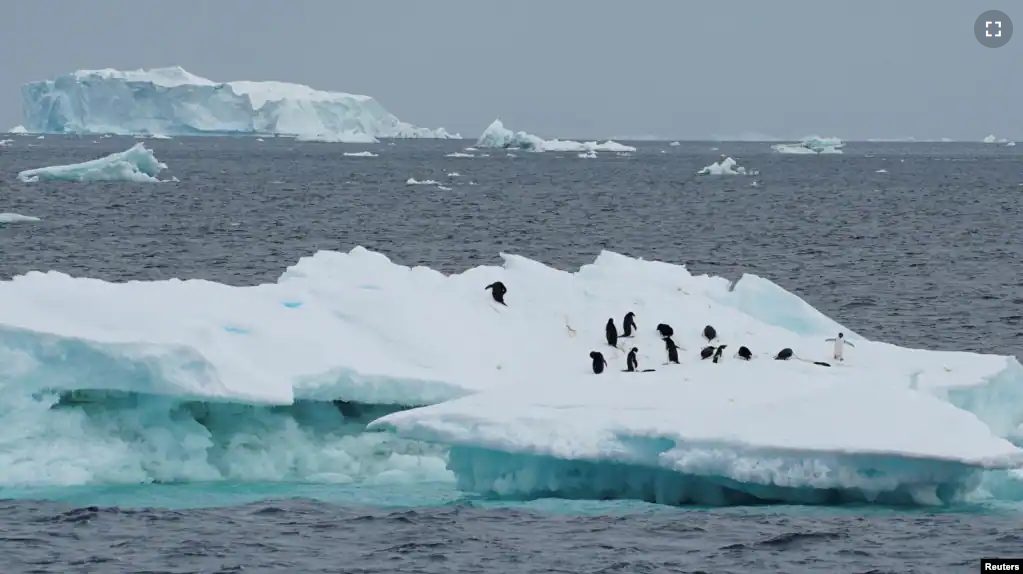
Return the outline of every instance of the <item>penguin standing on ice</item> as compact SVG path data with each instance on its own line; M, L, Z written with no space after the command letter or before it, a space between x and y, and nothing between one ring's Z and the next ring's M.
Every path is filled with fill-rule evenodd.
M723 351L728 345L719 345L713 355L712 362L716 364L721 360Z
M627 358L627 368L624 372L654 372L656 369L646 369L639 371L638 358L637 359L638 348L634 347L629 351Z
M678 350L679 348L673 340L669 337L665 337L664 340L668 356L668 362L671 363L679 364L679 359Z
M853 344L844 339L844 334L840 332L836 338L829 338L824 340L827 342L833 342L834 346L833 359L840 362L844 361L843 351L845 345L855 348Z
M634 332L637 328L635 322L635 314L630 311L625 316L623 322L623 330L622 337L632 337Z
M601 352L594 351L589 354L592 362L592 369L595 374L601 374L604 370L607 365L607 363Z
M737 357L742 360L748 361L752 359L752 354L749 348L745 346L741 346L738 350Z
M507 289L503 282L497 281L485 287L485 290L491 290L492 298L498 303L507 306L504 300L504 297L507 292Z
M710 342L717 338L717 333L713 326L708 325L704 327L702 334L704 338L709 342Z
M612 318L609 318L605 328L605 332L606 338L608 344L613 347L617 347L618 334L617 329L614 323Z
M657 325L656 329L662 338L665 338L673 336L673 329L669 325L661 323Z

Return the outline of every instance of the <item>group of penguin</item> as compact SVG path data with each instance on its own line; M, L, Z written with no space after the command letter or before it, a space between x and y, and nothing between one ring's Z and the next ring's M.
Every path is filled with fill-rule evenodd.
M655 327L665 344L669 363L679 364L678 346L672 339L674 332L672 326L662 323ZM700 350L701 360L711 359L714 364L721 360L723 352L727 345L709 345ZM498 281L484 287L489 290L495 302L507 306L504 298L508 289L502 282ZM637 347L632 347L627 356L627 368L622 372L653 372L655 369L639 369ZM609 345L617 349L619 334L613 318L609 318L605 327L606 340ZM604 356L600 351L592 351L589 355L592 361L592 369L595 374L603 373L608 364ZM634 332L638 331L635 321L635 313L630 311L624 316L622 338L632 337ZM708 324L703 330L702 334L709 344L717 338L716 328ZM747 346L740 346L736 354L739 359L749 361L754 357ZM775 355L774 360L788 360L795 356L791 348L784 348ZM813 362L821 366L830 366L830 364L823 362Z
M661 323L655 327L665 344L669 363L679 364L678 346L672 339L674 332L673 328L667 324ZM701 360L711 359L714 364L719 362L727 345L706 345L700 352ZM607 342L611 347L618 348L619 334L613 318L609 318L605 327L605 333ZM633 346L627 355L627 363L626 368L623 372L653 372L655 369L644 369L640 371L637 358L638 348ZM603 354L597 350L589 353L592 363L592 369L595 374L602 374L607 366L607 362ZM622 338L632 337L634 331L638 330L635 321L635 314L630 311L624 316ZM709 344L718 338L716 330L712 325L706 325L703 330L702 335ZM737 358L748 361L754 357L751 351L747 346L740 346L736 354ZM794 355L791 348L784 348L775 355L774 360L790 360ZM821 366L830 366L830 364L821 362L814 363Z

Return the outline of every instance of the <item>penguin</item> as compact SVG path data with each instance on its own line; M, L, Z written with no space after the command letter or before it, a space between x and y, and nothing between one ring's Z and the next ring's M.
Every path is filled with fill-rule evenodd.
M623 330L622 337L633 337L633 331L637 329L635 322L635 314L630 311L625 316L623 322Z
M671 363L679 364L679 358L678 351L679 347L675 343L670 337L666 337L662 340L664 340L666 347L668 355L668 362Z
M743 360L748 361L752 359L752 354L750 350L745 346L741 346L737 353L737 357Z
M713 326L708 325L703 328L703 337L709 342L717 338L717 333Z
M669 325L661 323L657 325L656 330L658 331L662 338L665 338L673 336L673 329Z
M715 346L707 346L702 349L700 353L701 360L709 359L715 352Z
M596 351L592 351L589 355L592 361L592 369L595 374L601 374L604 370L607 365L607 363L602 353Z
M610 346L615 347L617 346L618 333L616 327L613 322L613 318L609 318L605 328L605 333L607 342Z
M484 290L491 290L492 298L498 303L507 306L504 300L504 297L507 292L506 286L502 282L498 281L486 286Z
M831 367L831 364L821 361L814 361L813 365L814 364L819 366L830 367Z
M637 357L638 349L639 348L633 347L629 352L627 356L627 372L634 372L638 370L638 361Z
M776 360L787 360L793 357L793 352L791 348L785 348L778 352L778 354L773 358Z
M716 364L721 360L723 351L728 345L719 345L714 353L712 361Z

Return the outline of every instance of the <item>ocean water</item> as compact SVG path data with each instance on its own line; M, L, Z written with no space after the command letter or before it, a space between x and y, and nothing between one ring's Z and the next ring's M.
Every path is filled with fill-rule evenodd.
M688 264L691 270L736 278L743 270L766 276L866 337L904 345L1020 355L1023 336L1019 270L1023 261L1023 161L1017 148L979 144L849 144L840 156L782 156L763 143L639 142L635 154L582 159L575 154L477 151L472 159L446 157L472 141L407 141L369 146L298 143L282 139L184 138L146 142L181 182L161 185L21 183L14 176L23 169L92 159L135 143L128 138L16 137L13 147L0 149L0 211L41 217L37 223L0 224L0 280L36 268L110 280L204 278L240 286L275 280L285 267L320 249L348 250L356 244L385 252L396 262L453 271L499 262L499 251L518 253L564 269L589 263L601 249ZM952 509L758 507L682 509L635 503L541 501L496 503L460 493L448 481L290 482L242 479L209 483L42 485L0 486L0 540L5 572L814 572L975 572L981 556L1023 556L1023 508L1015 501L990 501ZM760 175L745 177L696 177L695 172L725 153ZM381 154L376 158L346 157L340 152L366 149ZM408 185L408 177L444 185Z

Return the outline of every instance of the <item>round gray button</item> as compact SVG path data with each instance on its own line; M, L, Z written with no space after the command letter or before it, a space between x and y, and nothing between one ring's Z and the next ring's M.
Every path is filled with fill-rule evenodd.
M989 10L980 15L976 21L974 27L975 35L979 42L986 47L993 48L998 48L1007 44L1011 37L1013 30L1012 23L1008 15L998 10Z

